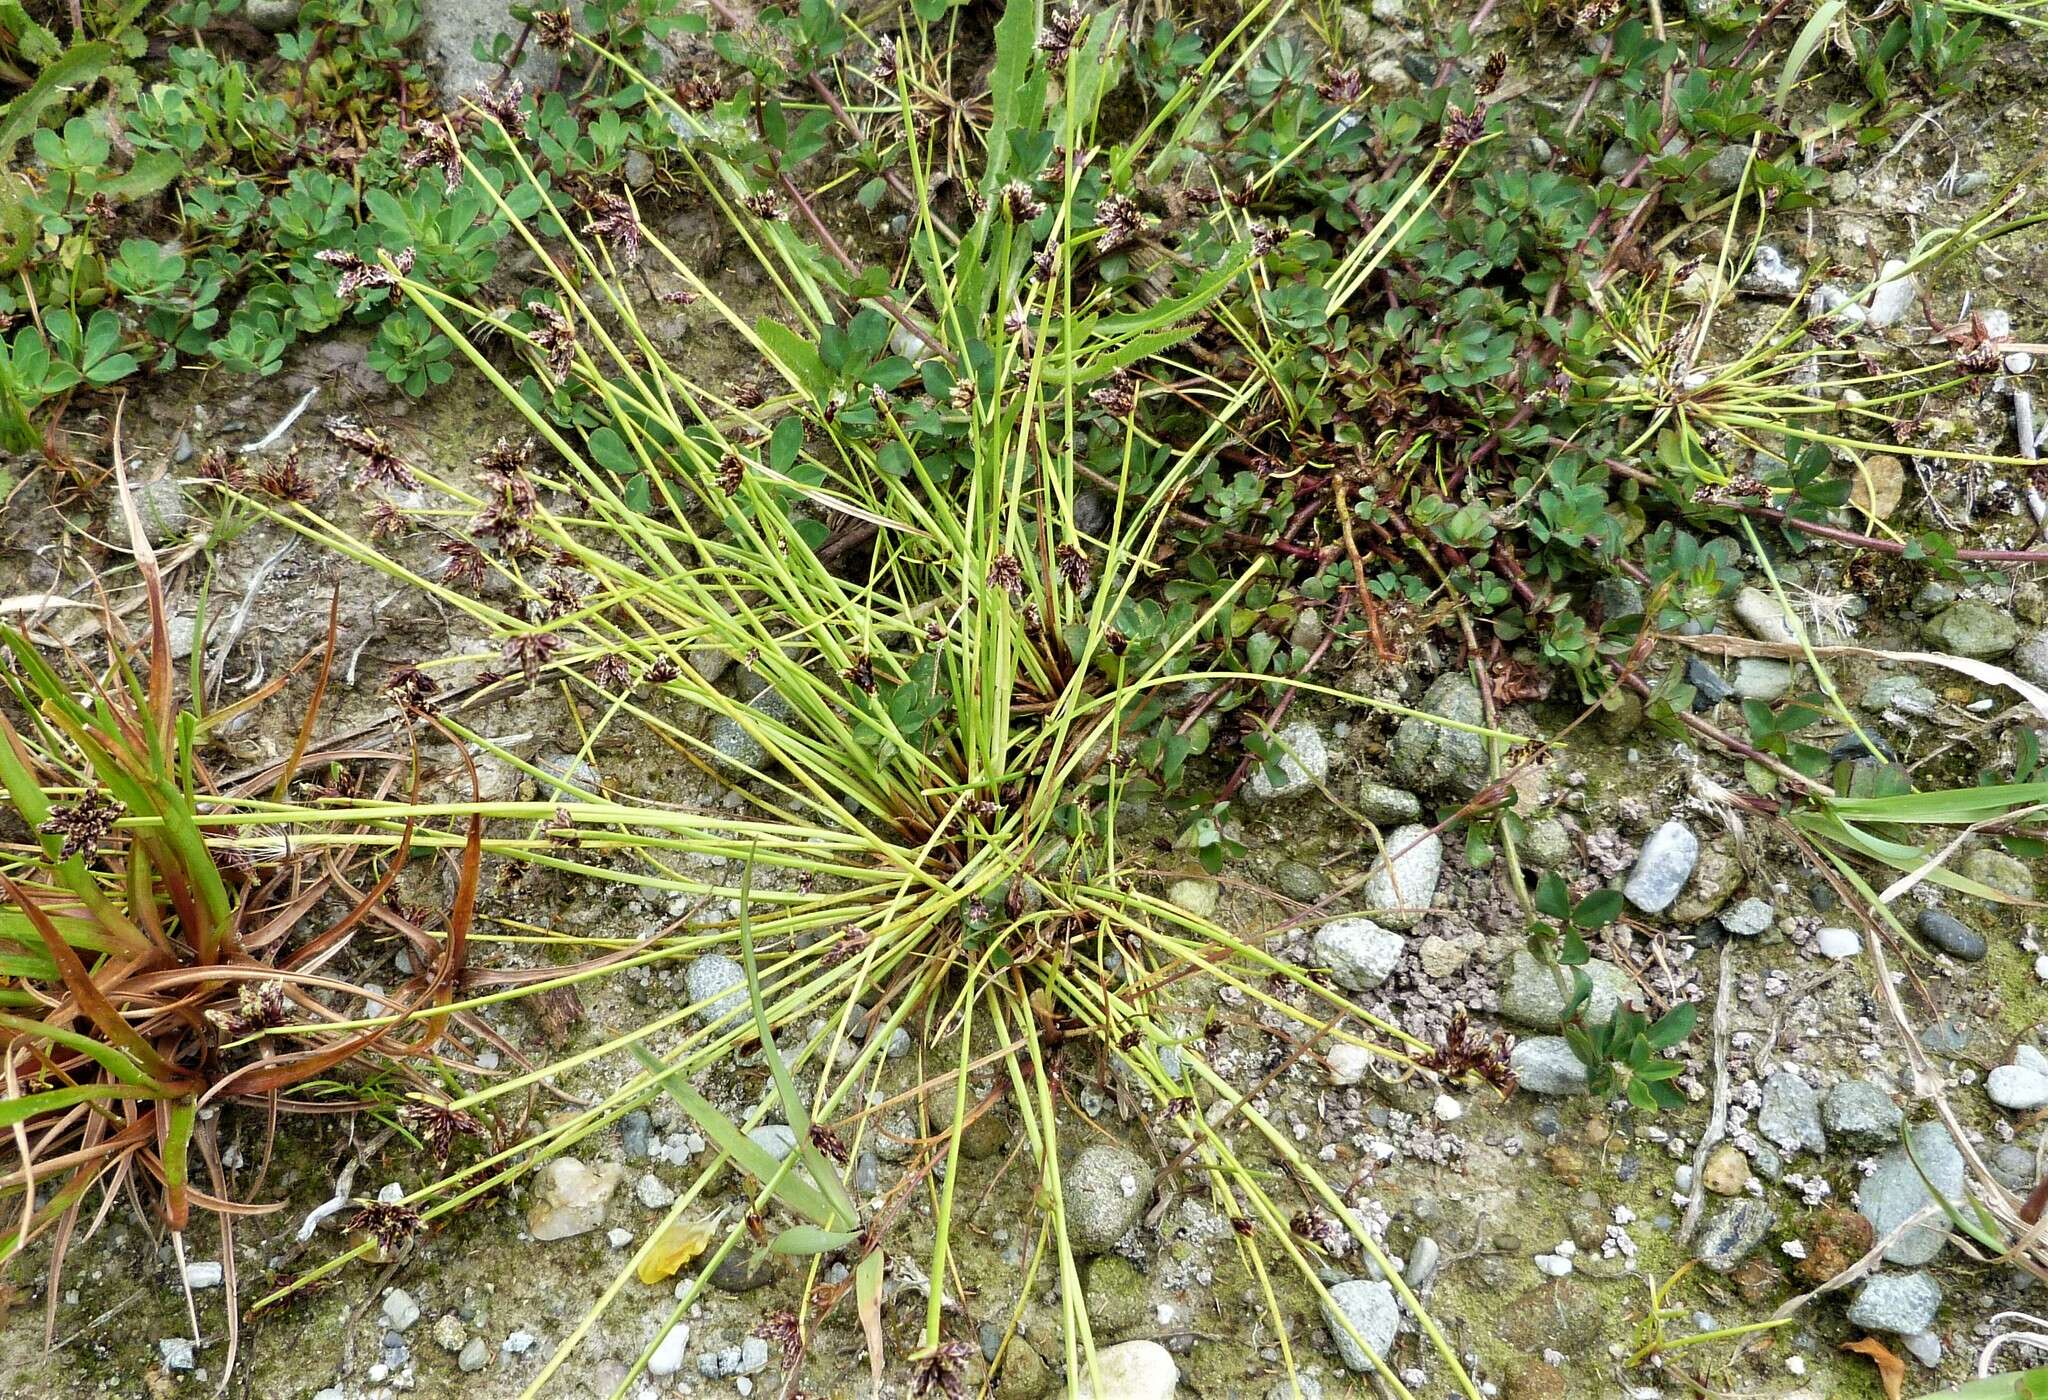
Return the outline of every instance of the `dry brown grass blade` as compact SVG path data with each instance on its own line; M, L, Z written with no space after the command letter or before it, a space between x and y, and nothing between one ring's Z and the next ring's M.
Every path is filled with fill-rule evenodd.
M224 1393L233 1375L240 1345L240 1322L238 1298L238 1279L233 1230L233 1213L223 1212L216 1215L219 1229L224 1308L227 1321L228 1346L215 1396ZM196 1137L217 1195L227 1196L227 1184L218 1148L217 1122L206 1126Z
M444 954L423 999L438 1006L448 1000L467 967L467 937L473 925L481 873L483 822L482 814L473 812L469 819L456 892L447 922ZM474 800L482 802L480 779L467 746L437 719L428 718L452 745L465 764ZM429 1018L427 1031L419 1041L403 1048L404 1055L424 1054L440 1039L446 1028L446 1017Z
M329 683L338 637L338 611L340 587L338 581L331 593L325 641L313 693L308 702L293 748L279 771L272 793L272 801L282 803L286 798L291 780L297 772L310 743Z
M0 873L0 890L24 913L45 944L78 1011L87 1017L108 1041L121 1050L162 1087L173 1088L184 1084L188 1077L167 1062L116 1010L76 953L37 903L29 898L12 879Z
M150 625L149 678L146 689L158 738L165 752L172 751L176 708L163 581L156 553L150 544L128 484L125 453L122 445L125 395L115 405L112 446L116 493L130 538L130 548L147 593Z
M243 954L253 956L290 932L330 890L329 883L322 879L310 881L287 903L276 905L264 905L263 921L253 932L239 936L238 941ZM252 900L251 908L259 901Z
M323 960L380 904L407 863L415 829L414 821L407 819L390 865L370 891L359 899L346 914L279 966L289 971L309 970ZM328 879L344 890L349 888L337 870Z
M210 1086L203 1101L267 1094L290 1088L354 1057L373 1050L392 1033L393 1027L423 1009L424 1002L418 1002L398 1013L391 1024L373 1027L327 1048L266 1060L237 1069Z

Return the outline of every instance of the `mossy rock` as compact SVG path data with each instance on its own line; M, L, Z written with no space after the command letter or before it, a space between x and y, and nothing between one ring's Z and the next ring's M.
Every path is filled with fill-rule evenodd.
M1146 1278L1127 1260L1117 1255L1106 1255L1091 1261L1087 1271L1085 1294L1091 1329L1098 1343L1121 1340L1143 1328L1148 1315Z

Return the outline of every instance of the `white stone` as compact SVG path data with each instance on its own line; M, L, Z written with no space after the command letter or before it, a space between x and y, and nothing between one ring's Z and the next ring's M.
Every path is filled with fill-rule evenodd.
M220 1286L224 1278L223 1264L211 1261L195 1261L187 1265L184 1271L184 1279L187 1286L196 1291Z
M1787 261L1776 246L1766 243L1758 245L1751 263L1738 282L1739 290L1755 295L1789 297L1795 295L1804 283L1804 272L1797 265Z
M1816 936L1816 949L1824 956L1833 960L1841 960L1857 956L1863 949L1863 939L1854 930L1837 926L1822 928Z
M1332 921L1319 928L1313 940L1314 957L1329 969L1335 982L1349 990L1360 992L1375 989L1391 975L1405 949L1405 939L1368 918L1349 918Z
M1375 921L1385 928L1399 930L1411 929L1424 917L1434 897L1442 865L1442 840L1426 826L1412 824L1398 827L1385 838L1385 858L1378 861L1360 896Z
M1094 1378L1090 1378L1084 1361L1076 1400L1154 1400L1172 1400L1177 1391L1179 1372L1173 1357L1163 1345L1149 1340L1133 1340L1100 1349L1095 1353Z
M1885 261L1880 274L1880 280L1870 299L1867 322L1873 328L1885 328L1896 324L1911 311L1917 297L1919 288L1917 277L1906 270L1906 264L1897 258Z
M1517 1041L1510 1054L1509 1063L1520 1088L1535 1094L1549 1096L1577 1095L1588 1092L1587 1068L1562 1036L1536 1036Z
M664 1334L650 1356L647 1367L649 1374L659 1378L675 1374L682 1366L690 1337L691 1329L687 1322L678 1322Z
M1182 879L1173 883L1167 890L1167 901L1200 918L1212 917L1219 906L1221 890L1219 885L1213 880Z
M537 1172L532 1205L528 1214L528 1231L535 1240L548 1241L571 1237L597 1228L602 1222L608 1202L624 1171L618 1164L608 1164L594 1170L575 1157L564 1156L550 1160Z
M1289 795L1320 785L1327 777L1329 762L1328 752L1321 734L1312 723L1298 722L1285 727L1272 737L1271 743L1283 775L1279 785L1272 782L1262 761L1255 764L1247 790L1254 800L1268 800Z
M1338 1043L1330 1048L1326 1056L1332 1083L1341 1086L1355 1085L1363 1080L1369 1069L1373 1057L1371 1053L1363 1048L1346 1043Z
M2027 1112L2048 1105L2048 1077L2029 1065L2016 1063L1992 1068L1986 1080L1986 1091L1992 1102L2005 1109L2016 1112Z
M1384 1282L1356 1279L1334 1285L1330 1290L1330 1302L1324 1307L1325 1321L1346 1366L1354 1372L1364 1373L1375 1370L1370 1352L1384 1359L1391 1349L1399 1321L1399 1307L1391 1286ZM1346 1328L1340 1318L1347 1319L1365 1345L1364 1349Z
M1699 839L1683 822L1672 820L1661 824L1646 840L1623 891L1629 902L1645 913L1660 913L1674 902L1689 880L1698 862L1700 847Z
M421 1309L408 1292L401 1288L394 1288L384 1298L381 1305L381 1313L384 1320L391 1329L402 1332L412 1327L420 1317Z
M1737 594L1732 611L1750 634L1760 640L1777 643L1791 643L1797 640L1797 630L1793 621L1775 597L1755 587L1746 587Z

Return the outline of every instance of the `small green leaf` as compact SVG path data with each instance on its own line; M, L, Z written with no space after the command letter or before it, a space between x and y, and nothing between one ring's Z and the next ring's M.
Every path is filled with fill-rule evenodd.
M1607 926L1620 917L1623 905L1623 897L1620 891L1612 889L1602 889L1593 892L1580 901L1571 913L1571 922L1581 930L1593 930Z
M826 1253L843 1248L859 1240L861 1236L859 1231L831 1230L807 1224L787 1228L774 1237L769 1246L771 1252L781 1255L808 1256Z
M1676 1005L1661 1018L1647 1033L1649 1044L1656 1049L1661 1050L1670 1048L1681 1043L1689 1037L1697 1021L1697 1008L1695 1004L1688 1002Z
M778 473L787 474L797 461L804 439L804 425L800 418L792 414L779 420L772 433L769 451L769 466Z

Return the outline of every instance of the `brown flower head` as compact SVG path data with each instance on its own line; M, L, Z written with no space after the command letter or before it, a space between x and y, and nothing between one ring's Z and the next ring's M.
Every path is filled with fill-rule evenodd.
M872 658L865 652L855 657L852 663L844 673L844 678L851 684L868 695L874 695L877 689Z
M591 218L584 230L616 246L628 264L638 263L641 243L641 224L631 201L621 195L604 192L595 197L590 208Z
M802 1324L795 1312L785 1309L779 1309L769 1313L752 1329L754 1334L766 1341L777 1343L781 1352L783 1369L787 1371L793 1370L802 1357L805 1349Z
M1508 60L1505 50L1495 50L1488 58L1480 78L1475 84L1475 95L1485 98L1497 90L1506 74Z
M232 455L224 448L216 446L208 449L200 458L197 468L197 475L203 480L215 482L238 489L245 481L245 474Z
M340 300L347 301L366 291L395 288L400 278L409 273L415 261L415 250L409 247L390 257L392 268L367 261L351 251L338 248L322 249L315 254L316 261L338 268L342 274L335 288Z
M1127 371L1118 369L1107 383L1090 392L1090 400L1098 407L1116 417L1121 418L1128 416L1134 408L1137 400L1137 379Z
M502 656L506 666L519 665L528 690L537 683L541 671L551 657L565 644L562 638L552 632L532 632L518 634L504 641Z
M1364 95L1364 84L1356 66L1331 65L1325 69L1323 80L1317 84L1316 91L1323 100L1340 105L1347 105L1357 101Z
M844 1167L850 1160L850 1153L846 1144L838 1135L822 1124L814 1123L810 1129L811 1142L825 1157Z
M1145 221L1142 211L1135 200L1127 194L1113 193L1104 197L1097 205L1095 221L1102 234L1099 244L1101 252L1107 253L1119 249L1134 239L1143 231Z
M334 416L326 420L327 431L340 444L363 459L362 475L366 481L385 483L399 489L409 489L417 485L417 479L409 466L380 434L344 416Z
M445 1104L416 1101L401 1105L398 1115L400 1122L417 1136L439 1164L445 1164L457 1138L461 1136L482 1136L484 1130L480 1121L472 1114Z
M1077 594L1086 590L1092 578L1092 568L1089 561L1080 549L1070 544L1062 544L1055 550L1055 564L1062 578Z
M281 984L275 981L242 982L238 988L235 1009L211 1008L205 1012L206 1017L228 1040L236 1039L285 1024L287 1017L287 1002Z
M474 464L489 477L500 480L510 474L520 472L530 464L535 450L535 441L530 437L517 441L501 435L493 445L474 459Z
M967 1393L966 1371L975 1348L965 1341L952 1340L941 1343L929 1352L912 1360L908 1388L909 1400L935 1400L939 1396L949 1400L961 1400Z
M412 143L402 161L403 169L411 171L430 166L438 166L441 171L445 189L452 192L461 185L465 173L459 147L445 121L430 121L419 122L411 130Z
M74 802L53 807L40 829L43 834L62 837L60 860L83 855L89 860L96 854L101 841L111 834L123 810L121 806L95 788Z
M1511 1042L1502 1032L1487 1036L1474 1030L1461 1010L1453 1016L1445 1030L1441 1042L1416 1058L1416 1065L1455 1081L1471 1074L1483 1079L1503 1095L1513 1094L1517 1080L1510 1066Z
M989 584L1006 592L1014 597L1021 596L1023 589L1023 575L1019 561L1014 555L1003 553L995 556L988 569L987 580Z
M368 504L364 513L366 535L372 541L402 536L410 529L411 521L405 512L390 501L379 499Z
M567 381L574 362L577 342L573 327L567 316L550 302L534 301L525 308L535 323L530 336L533 345L543 353L546 373L559 384Z
M482 585L488 574L488 565L482 553L474 543L466 539L452 538L442 542L441 549L445 562L440 580L449 586L473 591Z
M502 438L498 445L478 459L484 483L490 493L488 504L471 522L472 533L493 539L501 550L513 554L528 552L536 543L529 522L538 509L538 492L521 467L527 455L526 449L511 449Z
M525 105L525 90L523 82L516 78L511 78L501 88L480 87L475 98L477 106L504 128L509 135L516 139L525 137L529 128Z
M1314 1244L1327 1253L1340 1256L1349 1251L1351 1241L1348 1231L1338 1220L1318 1210L1303 1210L1295 1214L1290 1221L1290 1230L1297 1237Z
M435 700L439 687L432 677L415 665L404 663L393 668L384 690L385 697L403 713L409 715L423 715L433 713L436 707Z
M1021 180L1013 180L1006 184L1001 191L1001 202L1004 213L1012 222L1027 223L1044 212L1045 206L1037 197L1029 184Z
M1048 14L1045 27L1038 40L1038 47L1046 56L1047 67L1054 72L1063 71L1086 15L1076 6L1057 6Z
M701 114L711 111L722 94L716 81L699 75L690 75L682 79L675 87L673 95L678 105L686 111Z
M1485 134L1486 109L1482 106L1468 114L1453 104L1446 107L1440 128L1439 146L1448 151L1462 150L1479 140Z
M370 1235L386 1254L395 1253L412 1240L423 1228L419 1211L397 1203L374 1201L365 1204L350 1220L347 1227L350 1232Z
M553 567L543 572L536 589L537 617L549 620L555 620L577 610L582 604L587 588L585 576L571 568Z
M317 485L301 467L299 446L295 443L288 448L282 458L275 462L265 464L257 473L254 484L259 491L284 502L310 502L318 495Z
M566 8L557 11L534 11L532 22L535 37L542 47L558 52L566 52L576 41L576 27L573 12Z

